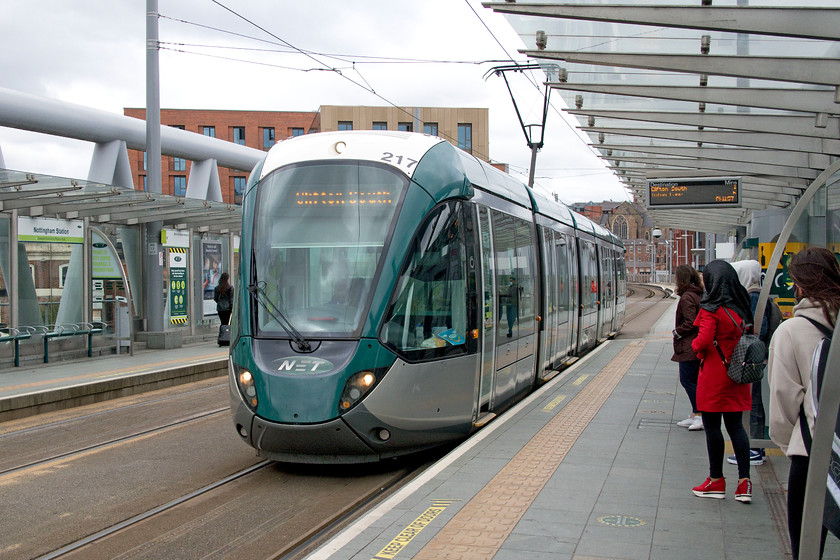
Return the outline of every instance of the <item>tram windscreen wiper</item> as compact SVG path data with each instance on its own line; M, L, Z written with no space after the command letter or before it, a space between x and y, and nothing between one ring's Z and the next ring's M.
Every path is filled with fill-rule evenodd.
M304 352L312 350L310 344L292 324L279 308L265 293L265 281L261 281L248 285L247 289L251 295L265 310L286 332L295 342L299 350Z

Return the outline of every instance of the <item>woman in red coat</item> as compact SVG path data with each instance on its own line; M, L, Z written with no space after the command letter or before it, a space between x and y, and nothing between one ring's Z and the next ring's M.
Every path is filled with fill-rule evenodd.
M751 384L738 384L730 380L726 372L727 368L714 345L716 341L728 362L743 331L752 329L752 319L749 295L740 282L736 271L728 262L716 260L709 263L704 269L703 278L706 291L700 303L700 310L694 324L700 329L691 346L701 361L697 392L697 407L702 412L709 460L709 476L705 482L693 488L694 494L701 497L725 499L725 480L723 476L724 441L721 429L721 419L725 425L734 449L738 465L739 480L734 499L746 503L751 502L750 461L749 438L743 426L742 412L751 410Z

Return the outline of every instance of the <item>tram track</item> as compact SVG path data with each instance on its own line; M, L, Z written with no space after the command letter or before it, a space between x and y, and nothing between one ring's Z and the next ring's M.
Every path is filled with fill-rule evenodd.
M265 493L265 479L273 479L275 488L284 477L296 478L303 475L294 471L297 467L286 468L271 461L262 461L189 493L84 537L41 556L36 560L70 559L78 558L91 559L108 558L113 560L140 557L174 557L169 553L161 553L174 541L194 533L206 533L206 527L218 522L229 523L230 518L243 510L240 504L254 504L248 518L260 520L236 537L224 539L199 553L203 557L253 558L253 548L260 548L260 556L270 560L290 559L302 556L326 538L410 480L429 465L430 460L419 465L414 462L403 462L404 467L386 471L374 483L350 492L352 499L340 500L324 508L327 501L321 497L318 510L327 512L316 519L309 518L303 524L292 508L273 515L261 509L258 494ZM254 546L254 541L272 541L271 550ZM121 550L121 554L111 555L112 550ZM178 519L174 527L172 519Z
M143 430L94 444L84 446L73 450L60 453L12 467L0 468L0 477L11 474L18 474L30 468L44 466L56 461L69 459L75 456L94 450L101 450L113 445L122 444L138 438L145 437L199 420L229 411L229 407L222 408L191 415L153 428ZM18 434L21 432L12 432L8 435Z
M145 512L72 543L68 544L61 548L48 554L39 557L38 560L50 560L61 557L137 524L176 507L188 501L213 490L223 485L252 473L269 465L272 461L264 461L259 463L179 498Z
M670 298L671 293L661 287L641 284L628 284L628 289L627 293L628 301L625 318L625 324L629 324L646 314L650 313L652 310L656 310L656 306L647 304L647 300L654 300L649 303L657 303L662 300ZM629 301L631 296L635 296L637 290L644 291L644 295L639 297L640 302L632 304L632 314L631 311L631 305ZM646 305L641 305L641 303L646 303Z

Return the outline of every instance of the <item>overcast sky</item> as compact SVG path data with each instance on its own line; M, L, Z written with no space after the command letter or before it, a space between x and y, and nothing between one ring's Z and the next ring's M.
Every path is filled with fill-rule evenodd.
M161 108L315 111L322 105L489 107L491 160L510 164L512 173L526 183L531 156L503 79L484 74L511 59L527 62L517 51L525 46L502 16L482 7L478 0L358 0L350 3L345 0L159 0ZM121 114L124 107L145 107L145 0L4 0L0 29L0 86ZM568 202L629 199L629 195L561 115L562 100L555 91L546 131L545 145L537 157L536 186ZM87 177L92 145L0 127L0 146L7 168L82 178ZM527 124L540 122L543 93L522 73L508 76L521 112Z

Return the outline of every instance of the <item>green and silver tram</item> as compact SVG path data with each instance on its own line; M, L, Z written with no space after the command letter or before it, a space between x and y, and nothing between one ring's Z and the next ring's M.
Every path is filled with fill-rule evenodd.
M244 197L240 269L235 280L236 298L231 322L230 385L234 423L241 438L268 459L293 462L367 462L401 455L462 439L527 394L542 381L619 329L624 317L624 268L622 243L604 229L439 138L414 133L351 131L307 135L277 143L253 172Z

